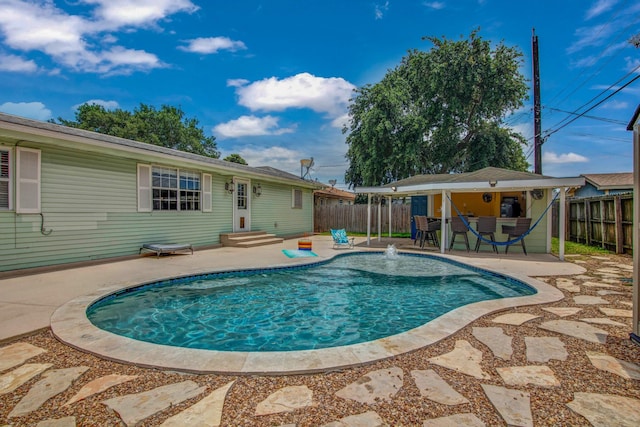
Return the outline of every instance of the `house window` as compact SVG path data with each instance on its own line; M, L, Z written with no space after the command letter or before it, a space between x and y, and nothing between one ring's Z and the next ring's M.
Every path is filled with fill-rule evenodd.
M10 209L10 196L9 192L10 186L10 159L8 150L0 150L0 209Z
M153 210L168 211L192 211L201 209L201 177L199 173L163 167L158 167L154 166L152 169L152 200Z
M302 190L298 189L293 189L292 196L292 208L299 209L303 208L302 207Z

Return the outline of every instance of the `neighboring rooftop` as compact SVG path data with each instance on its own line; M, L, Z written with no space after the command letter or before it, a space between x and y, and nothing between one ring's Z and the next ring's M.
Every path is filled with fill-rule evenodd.
M634 184L633 181L633 172L624 172L622 173L612 173L590 174L582 174L586 181L591 184L599 190L624 189L632 189Z

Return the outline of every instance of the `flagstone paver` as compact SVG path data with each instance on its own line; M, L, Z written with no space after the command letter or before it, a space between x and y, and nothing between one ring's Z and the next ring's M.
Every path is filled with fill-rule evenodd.
M577 413L584 417L595 427L637 427L640 423L640 400L616 395L578 392L574 393L574 400L566 404L567 406Z
M591 280L595 278L589 275L581 274L579 275L573 276L574 279L585 280Z
M565 290L572 293L577 293L581 291L581 289L579 285L575 284L575 281L570 279L564 278L558 278L556 281L556 286L560 289Z
M0 395L12 392L29 380L50 368L53 364L25 364L15 369L0 376Z
M495 317L492 321L496 323L507 324L517 326L521 325L531 320L541 317L541 316L529 314L530 313L510 313Z
M331 422L323 425L320 427L386 427L387 425L381 417L374 411L369 411L364 413L345 417L337 421Z
M536 362L545 363L553 359L563 361L567 360L568 354L565 344L557 337L525 337L526 353L527 360L530 362Z
M617 317L633 318L633 314L632 310L622 309L608 308L604 307L600 307L599 310L604 314L608 316Z
M175 416L168 418L165 422L161 424L161 427L182 427L187 426L210 427L217 427L221 424L222 414L225 399L228 392L235 381L232 381L217 389L190 407Z
M606 331L583 322L566 320L553 320L542 323L539 327L543 329L578 338L591 342L605 344L608 334Z
M632 307L633 305L633 303L629 301L618 301L619 304L620 302L620 304Z
M411 373L415 383L420 392L421 396L425 397L430 400L447 405L457 405L466 403L470 403L468 399L458 392L443 379L433 370L413 370Z
M0 348L0 372L1 372L22 364L29 359L45 352L45 350L28 343L19 342Z
M588 287L607 288L616 288L619 287L612 284L610 284L600 282L586 281L582 283L582 285Z
M454 350L448 353L428 359L429 362L435 364L472 376L479 379L489 379L491 376L482 370L481 363L483 355L481 351L475 348L467 340L460 340L456 341Z
M598 296L584 295L578 295L580 296L575 296L573 299L575 304L584 305L592 305L605 304L609 304L609 301L606 300Z
M553 371L547 366L532 365L534 366L497 367L496 370L506 384L516 386L525 386L528 384L544 387L555 387L560 386L560 382L556 377Z
M133 426L144 419L182 402L195 397L203 393L207 387L201 386L192 381L188 380L179 383L175 383L162 386L144 392L116 397L101 402L116 412L127 426Z
M608 325L613 326L624 327L628 327L626 324L619 322L614 321L608 318L581 318L580 321L582 321L590 323Z
M504 360L510 360L513 352L512 345L512 337L505 334L502 328L498 327L474 327L472 331L473 336L491 349L494 355Z
M519 390L509 389L504 387L482 384L483 390L493 405L508 425L512 426L533 427L533 419L530 404L530 397L529 393Z
M624 292L610 290L606 290L606 289L604 290L599 290L596 292L597 294L602 296L611 295L626 295L626 293Z
M372 404L379 400L391 400L403 385L403 372L401 368L397 367L390 367L392 368L378 370L370 372L337 392L336 395L341 398L354 400L359 402Z
M8 415L10 417L23 416L37 409L48 400L52 397L64 391L81 375L89 369L89 367L83 366L61 369L57 369L45 372L42 379L37 382L20 401Z
M547 307L542 309L546 311L556 315L560 317L565 317L577 314L578 312L582 311L582 308L572 307Z
M96 379L88 383L81 388L76 395L75 395L62 406L67 406L91 396L102 392L112 387L137 378L137 376L121 375L111 374Z
M270 395L264 400L257 405L255 415L259 416L291 411L313 405L313 392L305 385L299 386L291 386L280 389Z
M603 353L593 352L585 352L593 365L598 369L610 372L626 379L640 380L640 365L618 359Z
M462 426L469 427L484 427L486 424L475 415L471 413L463 413L449 416L432 419L424 421L423 427L458 427Z
M76 420L74 416L68 416L61 418L57 419L53 419L41 421L35 427L76 427Z

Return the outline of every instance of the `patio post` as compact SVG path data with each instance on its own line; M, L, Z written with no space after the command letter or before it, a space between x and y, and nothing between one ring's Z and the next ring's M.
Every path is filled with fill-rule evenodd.
M371 193L368 193L367 198L368 196L367 209L367 246L370 246L371 240Z
M445 253L445 249L448 245L447 226L446 217L447 219L447 208L448 204L447 200L447 194L451 194L445 190L442 190L441 195L442 193L441 200L441 238L440 251L443 255Z
M559 213L559 259L564 262L565 254L565 244L566 222L565 214L566 187L560 188ZM549 213L548 217L550 220L551 216ZM551 230L551 227L548 227L548 230Z
M392 198L390 195L388 198L388 219L389 223L388 228L388 237L391 238L392 236Z
M381 240L381 221L382 217L381 213L382 207L381 200L382 202L382 196L378 196L378 201L377 212L378 216L377 220L378 242L382 241Z

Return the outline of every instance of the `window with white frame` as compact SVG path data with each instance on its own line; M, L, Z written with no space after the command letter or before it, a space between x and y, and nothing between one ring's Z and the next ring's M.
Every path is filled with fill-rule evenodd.
M201 210L201 177L200 173L164 167L153 166L151 176L152 204L153 210L166 211L190 211Z
M292 194L292 208L299 209L303 208L302 207L302 190L298 189L293 189Z
M0 209L10 209L10 195L9 191L11 186L10 183L10 153L8 150L0 149Z

